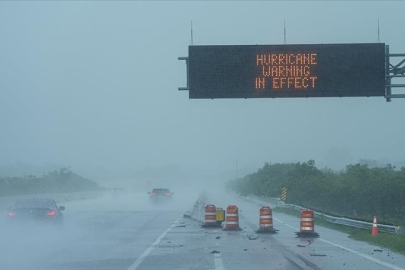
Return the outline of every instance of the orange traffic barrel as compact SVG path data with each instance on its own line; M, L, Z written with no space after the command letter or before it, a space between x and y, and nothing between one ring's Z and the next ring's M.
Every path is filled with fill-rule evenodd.
M318 237L319 235L314 230L314 213L312 210L306 209L305 210L301 210L300 221L300 232L296 232L297 236L312 237Z
M238 207L235 205L229 205L226 209L225 225L224 230L241 230L241 228L239 226L239 222Z
M255 232L260 233L274 233L277 231L273 228L273 224L272 209L268 206L264 206L260 208L259 227L259 229Z
M219 225L217 222L216 218L217 212L216 214L216 209L215 205L206 205L205 208L204 223L201 225L204 227L210 227L214 226L218 227Z

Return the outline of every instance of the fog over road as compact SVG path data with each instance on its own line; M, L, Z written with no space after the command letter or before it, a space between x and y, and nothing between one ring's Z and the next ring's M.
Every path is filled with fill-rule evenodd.
M146 193L129 193L121 197L108 196L97 199L65 203L65 224L62 230L36 227L27 227L17 228L8 226L5 219L1 218L0 270L41 270L56 269L65 270L98 269L102 270L113 269L132 270L175 269L334 269L402 269L405 265L405 257L385 249L381 252L374 252L378 247L349 239L346 234L319 227L315 227L322 237L317 240L297 239L294 233L299 226L297 218L274 212L274 227L280 231L274 235L260 235L256 240L249 240L248 235L252 235L258 224L258 212L260 205L231 194L213 191L207 193L207 200L221 207L225 207L230 204L237 204L240 210L240 224L243 231L224 231L220 228L204 229L195 221L183 217L184 212L192 207L198 195L198 191L185 189L176 191L173 202L161 205L152 205Z
M26 1L0 1L0 60L0 101L0 122L2 126L0 146L0 174L9 176L36 175L71 165L73 171L89 179L137 177L211 177L234 178L236 166L240 176L253 172L265 162L302 162L314 159L320 168L344 169L346 165L365 159L384 166L388 163L401 167L405 165L403 140L405 125L401 125L405 111L401 98L386 104L384 97L368 98L305 98L189 100L189 92L176 90L187 83L185 63L177 58L189 56L191 19L193 23L193 45L282 45L284 41L284 20L286 24L286 45L377 43L377 24L380 20L381 42L390 45L390 53L405 53L405 35L401 35L405 1L293 1ZM330 75L339 74L344 66L336 65ZM352 72L356 74L360 71L357 64ZM247 67L250 74L256 74L256 70ZM315 80L321 85L326 77ZM392 83L405 83L399 78ZM393 93L401 93L399 89L393 89ZM346 88L340 90L351 91L355 89Z

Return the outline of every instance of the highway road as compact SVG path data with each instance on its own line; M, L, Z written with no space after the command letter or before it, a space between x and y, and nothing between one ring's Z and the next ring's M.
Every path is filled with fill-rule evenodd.
M0 219L0 270L18 270L22 269L39 270L57 269L64 270L86 270L90 269L105 270L206 269L222 270L227 269L288 269L405 269L405 257L385 249L349 239L346 234L319 227L315 228L322 237L314 240L296 238L294 233L299 226L297 218L282 214L274 213L275 227L280 231L274 235L255 235L254 231L258 225L258 213L260 205L230 194L207 192L207 202L226 208L228 204L237 204L240 210L240 224L243 231L224 231L219 228L203 229L196 221L183 217L184 212L190 209L198 196L198 192L176 192L173 203L155 206L150 203L146 194L133 193L121 198L104 197L90 200L65 203L65 225L62 230L28 226L20 228L8 226L4 218Z

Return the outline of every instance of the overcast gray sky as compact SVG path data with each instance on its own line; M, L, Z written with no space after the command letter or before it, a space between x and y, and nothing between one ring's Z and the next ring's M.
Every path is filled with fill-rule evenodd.
M405 2L317 2L113 2L63 2L0 2L0 167L12 166L17 162L41 167L51 164L58 166L72 166L73 170L90 177L128 176L147 167L163 167L173 164L188 173L198 174L204 171L220 172L234 169L236 159L241 168L255 169L265 162L316 160L318 164L325 164L330 158L331 149L338 149L347 159L347 163L363 158L404 161L405 101L399 99L387 104L383 98L338 98L219 100L188 100L188 92L178 92L176 87L185 85L185 64L177 60L177 56L186 56L190 39L190 19L194 25L194 43L199 45L236 44L281 44L283 40L283 19L287 20L287 43L364 43L377 41L377 18L380 18L381 41L389 44L392 52L405 52L405 36L403 32L403 16Z

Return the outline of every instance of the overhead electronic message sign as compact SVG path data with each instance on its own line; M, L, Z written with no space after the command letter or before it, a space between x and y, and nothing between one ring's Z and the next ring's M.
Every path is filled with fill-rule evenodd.
M190 99L207 98L266 98L289 97L338 97L385 96L385 43L370 43L368 44L323 44L301 45L249 45L189 46L189 95Z

